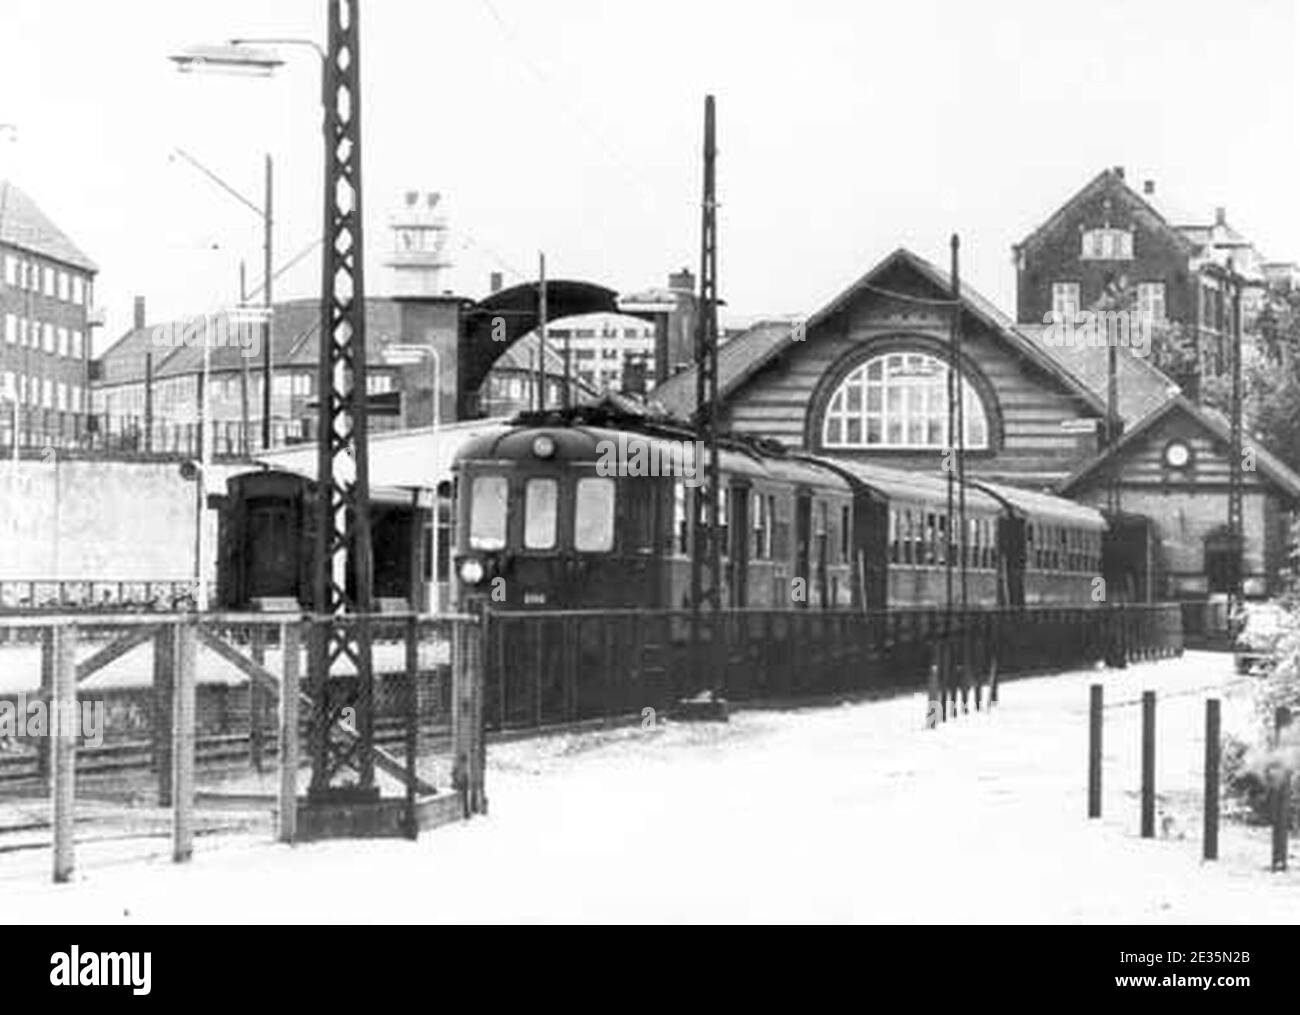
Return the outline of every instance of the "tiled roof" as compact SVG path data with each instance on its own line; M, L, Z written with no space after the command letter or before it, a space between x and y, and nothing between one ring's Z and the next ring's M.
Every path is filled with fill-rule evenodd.
M1152 225L1165 229L1175 242L1189 252L1194 246L1194 242L1182 231L1174 227L1158 207L1127 184L1124 177L1114 169L1106 169L1096 175L1019 243L1015 249L1031 246L1040 238L1054 229L1077 203L1099 193L1109 187L1117 185L1119 192L1133 211L1148 217Z
M144 380L145 354L154 353L154 374L157 379L199 372L202 368L203 349L200 342L189 345L167 344L164 336L181 334L193 322L181 320L150 324L143 328L129 331L101 356L101 384L120 384ZM315 366L318 358L319 299L309 298L275 304L272 333L272 360L275 365ZM366 316L368 361L375 364L383 363L383 351L388 345L401 343L397 301L384 298L371 298L366 300ZM237 345L215 345L211 351L210 368L215 371L239 369L244 358L242 349ZM216 315L227 322L227 315Z
M29 195L12 183L3 180L0 184L0 242L88 272L97 272L98 266L78 248L41 210Z
M1118 414L1125 423L1132 423L1143 418L1179 393L1178 386L1147 360L1121 348L1117 357L1117 380ZM1043 325L1021 324L1016 328L1033 341L1046 353L1077 377L1104 402L1107 398L1109 370L1108 350L1104 347L1064 346L1049 346L1042 340L1047 327Z
M792 321L762 321L718 349L718 396L723 399L772 358L796 344L788 341L793 327ZM964 310L981 320L1024 356L1051 375L1100 413L1105 413L1105 401L1039 345L1020 332L1009 317L973 287L963 282L960 287ZM874 280L896 265L904 265L926 279L939 295L951 291L949 276L933 264L904 248L898 248L808 319L805 326L808 332L864 291L870 291ZM695 371L693 367L667 380L652 391L650 398L678 417L687 418L695 409Z

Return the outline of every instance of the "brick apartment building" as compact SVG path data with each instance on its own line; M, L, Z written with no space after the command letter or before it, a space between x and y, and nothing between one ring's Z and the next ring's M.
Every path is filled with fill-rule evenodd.
M87 412L91 328L97 323L92 308L96 266L26 193L11 182L0 182L0 375L0 444L12 448L16 410L20 447L62 446L75 438Z
M1109 281L1122 277L1136 290L1137 309L1157 320L1183 325L1194 347L1194 360L1176 380L1193 400L1199 396L1199 379L1224 374L1231 369L1231 294L1225 271L1230 257L1234 272L1258 284L1241 288L1243 340L1250 343L1254 320L1266 296L1266 286L1287 284L1296 276L1296 266L1287 262L1270 262L1228 222L1226 208L1218 207L1213 216L1185 212L1158 195L1155 180L1142 180L1140 192L1127 182L1123 167L1113 167L1098 174L1013 248L1017 278L1017 322L1028 325L1042 325L1050 312L1067 313L1095 307Z

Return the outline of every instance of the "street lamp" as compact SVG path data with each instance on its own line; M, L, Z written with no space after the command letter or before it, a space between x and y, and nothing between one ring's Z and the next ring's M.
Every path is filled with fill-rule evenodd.
M198 170L259 217L263 221L264 231L263 243L264 263L263 304L266 314L262 329L262 450L269 450L271 446L272 366L273 313L272 308L273 268L273 163L270 154L265 155L265 183L264 206L260 208L191 154L180 148L175 148L172 157L180 157ZM244 423L246 441L247 419Z
M431 345L392 345L385 351L388 362L411 363L423 358L429 359L433 365L432 412L432 432L436 443L439 432L441 411L440 389L441 385L441 362L438 349ZM438 491L439 484L435 476L434 486L433 511L429 572L431 580L431 612L436 613L441 605L439 568L440 544L441 500ZM448 576L449 587L451 580L449 559Z

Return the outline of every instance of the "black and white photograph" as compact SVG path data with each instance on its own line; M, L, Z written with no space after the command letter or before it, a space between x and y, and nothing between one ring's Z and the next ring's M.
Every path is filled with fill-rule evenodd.
M1295 988L1273 926L1300 923L1300 12L1294 0L911 0L666 0L651 6L579 0L0 0L0 921L32 956L5 972L28 985L174 1000L198 995L169 954L190 926L248 973L320 962L367 926L411 945L413 928L874 926L875 970L925 977L917 955L945 940L979 971L971 940L1002 956L998 996L1030 995L1013 963L1050 953L1056 991L1255 999ZM685 968L721 974L708 949L663 943ZM446 969L422 946L403 962Z

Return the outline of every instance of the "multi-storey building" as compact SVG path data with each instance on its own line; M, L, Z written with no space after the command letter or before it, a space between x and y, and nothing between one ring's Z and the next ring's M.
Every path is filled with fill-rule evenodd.
M548 345L563 357L567 349L572 375L576 382L598 390L643 394L646 388L646 379L654 374L656 331L654 325L630 317L608 314L595 314L568 319L561 325L548 328Z
M26 447L60 446L75 437L87 406L91 329L96 319L92 311L96 266L41 210L30 196L12 183L0 182L0 400L0 442L11 447L16 419L19 443Z
M1013 248L1017 273L1017 321L1022 324L1046 324L1049 314L1067 315L1097 306L1108 284L1122 281L1136 291L1137 308L1153 321L1177 325L1194 349L1186 372L1175 379L1195 398L1200 378L1225 374L1231 367L1231 285L1226 270L1230 258L1235 275L1263 284L1285 275L1288 265L1266 262L1249 240L1230 225L1224 207L1217 208L1213 217L1184 214L1157 197L1155 181L1143 180L1140 193L1127 183L1123 167L1114 167L1100 173ZM1241 287L1243 334L1249 343L1252 322L1264 298L1264 288L1248 285Z

